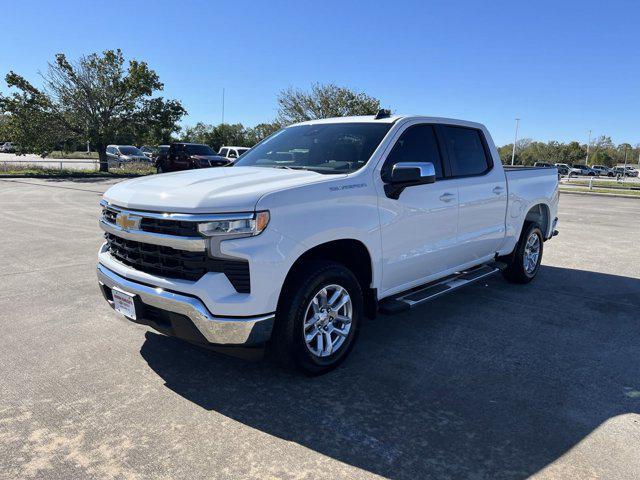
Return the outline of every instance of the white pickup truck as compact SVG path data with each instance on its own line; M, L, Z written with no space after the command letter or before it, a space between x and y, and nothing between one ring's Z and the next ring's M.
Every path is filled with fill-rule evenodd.
M101 290L111 306L131 320L194 343L227 350L231 347L268 347L278 359L309 374L321 374L339 365L351 351L364 318L409 309L501 270L508 281L525 284L537 275L545 241L557 233L558 178L556 168L503 168L492 139L483 125L466 121L418 116L393 116L382 110L378 115L315 120L283 128L251 149L232 167L168 173L125 181L110 188L104 195L100 223L107 239L99 251L97 271Z

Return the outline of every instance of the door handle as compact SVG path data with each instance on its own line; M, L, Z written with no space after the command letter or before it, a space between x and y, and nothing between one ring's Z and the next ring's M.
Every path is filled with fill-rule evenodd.
M500 195L504 190L505 189L499 186L497 186L493 188L492 192L497 195Z
M447 203L453 200L454 200L455 196L454 194L448 192L443 194L438 198L442 201Z

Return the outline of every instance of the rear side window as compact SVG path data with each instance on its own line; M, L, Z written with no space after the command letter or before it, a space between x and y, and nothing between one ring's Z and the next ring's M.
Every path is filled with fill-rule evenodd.
M405 130L395 144L392 150L386 160L381 172L382 180L387 181L390 179L393 166L398 163L411 162L432 162L435 168L437 178L443 178L442 162L434 129L431 125L414 125Z
M489 170L492 166L488 160L480 132L475 129L453 126L443 126L442 130L449 154L452 172L452 176L469 176L482 174Z

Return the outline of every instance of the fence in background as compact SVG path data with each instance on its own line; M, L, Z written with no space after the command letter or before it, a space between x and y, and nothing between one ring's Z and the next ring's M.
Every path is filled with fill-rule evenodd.
M64 169L64 164L79 165L93 165L96 172L99 168L100 162L97 160L77 160L73 159L51 160L0 160L0 164L4 167L19 164L34 165L41 166L45 168L49 167L53 169L57 168L60 170ZM89 168L84 168L84 170L91 169Z

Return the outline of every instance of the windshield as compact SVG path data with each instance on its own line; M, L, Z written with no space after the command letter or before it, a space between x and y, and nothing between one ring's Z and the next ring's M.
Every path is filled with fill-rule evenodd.
M328 174L339 173L350 173L364 166L391 127L390 123L335 123L331 124L303 125L286 128L277 132L245 153L234 165L239 166L250 166L301 169L310 170Z
M187 152L191 155L213 156L217 154L207 145L186 145L185 147Z
M118 148L121 154L126 155L144 155L142 151L141 152L138 148L131 146L120 146Z

